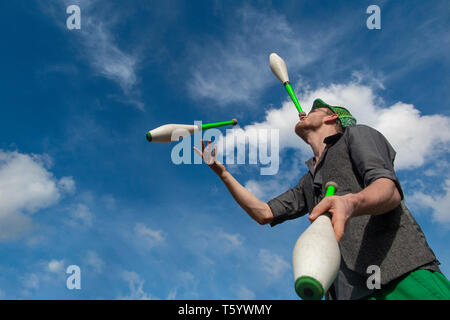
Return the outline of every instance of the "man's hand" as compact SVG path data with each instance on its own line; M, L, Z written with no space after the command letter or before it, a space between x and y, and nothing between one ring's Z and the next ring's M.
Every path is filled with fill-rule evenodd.
M193 147L194 150L216 174L217 174L220 178L225 171L226 173L226 169L225 166L216 159L217 144L215 145L213 150L211 154L211 141L209 141L205 149L205 147L204 140L201 140L202 146L202 151L195 147Z
M343 236L347 222L353 216L355 208L355 202L351 199L352 194L341 196L330 196L326 197L318 204L314 208L308 218L312 222L319 216L324 213L328 212L332 215L331 220L332 225L334 230L337 241L339 242Z
M347 222L353 217L364 215L379 215L390 211L400 205L402 198L394 182L387 178L379 178L364 189L358 193L350 193L343 196L333 196L325 197L311 212L309 219L312 222L321 214L328 212L332 215L331 221L333 226L336 238L339 242L343 236Z

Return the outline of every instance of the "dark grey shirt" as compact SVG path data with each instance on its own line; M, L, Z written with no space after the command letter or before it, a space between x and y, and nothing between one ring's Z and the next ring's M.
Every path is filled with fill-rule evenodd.
M401 186L394 172L393 164L396 153L390 144L381 134L375 136L374 131L360 130L357 126L353 130L349 130L345 137L350 141L349 146L349 153L356 170L364 182L365 188L378 178L388 178L394 181L403 200L403 194ZM324 158L330 145L337 140L341 138L342 133L338 133L324 139L324 143L327 144L320 158L317 166L317 170L314 170L315 161L314 157L305 162L309 170L294 188L288 190L282 194L268 202L268 204L272 210L274 218L271 224L272 227L289 219L294 219L307 213L306 201L302 186L305 181L306 175L312 175L315 181L322 181L321 176L320 163ZM314 195L320 199L323 195Z
M350 158L352 162L355 175L360 179L362 185L366 187L379 178L387 178L392 180L397 187L402 199L404 198L402 189L394 170L394 161L396 153L392 147L382 134L375 130L369 130L364 126L357 126L349 130L327 137L324 141L327 145L319 160L315 170L315 157L310 159L305 163L309 170L302 178L297 185L275 198L267 202L273 213L274 218L271 224L272 227L287 220L296 218L304 215L308 212L304 189L304 184L314 180L314 184L318 184L327 183L321 179L321 163L325 157L329 147L338 140L342 138L347 139L348 151ZM365 279L356 273L347 268L343 261L338 276L332 288L335 291L333 296L342 296L338 293L344 291L351 292L351 299L357 299L368 295L373 292L367 288ZM316 191L313 195L314 199L309 199L310 203L318 203L323 197L318 186L313 186ZM311 175L313 179L306 179L307 175ZM439 270L437 266L429 269Z

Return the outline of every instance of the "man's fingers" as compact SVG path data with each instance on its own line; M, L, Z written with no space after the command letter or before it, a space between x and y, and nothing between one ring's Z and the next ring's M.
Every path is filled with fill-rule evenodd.
M339 243L344 234L345 226L345 221L342 219L336 219L336 220L333 225L333 227L336 238L336 239Z
M323 199L322 200L322 201L317 204L312 211L308 218L312 223L318 216L328 211L331 207L332 202L330 200L331 197L327 197Z
M204 160L206 164L210 165L212 163L211 160L211 153L210 148L211 150L211 146L208 142L208 144L205 149L204 147L203 154L203 160Z
M323 199L314 207L308 219L312 222L323 213L328 212L331 214L331 221L335 235L336 239L338 242L342 239L348 219L345 206L342 202L342 198L338 196L330 196Z
M217 147L217 143L215 146L214 144L213 153L213 157L217 156L216 155Z
M211 146L209 142L206 147L205 152L208 156L209 155L211 154Z

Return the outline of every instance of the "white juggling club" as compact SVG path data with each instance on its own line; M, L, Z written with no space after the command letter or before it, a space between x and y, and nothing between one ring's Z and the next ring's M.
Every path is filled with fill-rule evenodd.
M233 126L237 124L237 119L233 119L228 121L213 123L198 125L176 124L169 124L163 125L147 132L146 137L149 142L164 142L166 143L176 141L185 136L187 136L199 131L203 131L208 129L220 127L222 126L233 125Z
M290 83L286 64L284 60L276 53L271 53L269 56L269 61L270 67L275 76L279 79L284 86L291 98L299 113L300 114L304 114L304 113L301 107Z
M321 300L334 281L339 271L341 256L338 243L330 220L331 216L328 212L316 218L312 224L306 229L298 239L294 247L293 254L293 267L296 293L304 300ZM326 196L334 195L337 188L337 184L333 182L328 182L326 186Z

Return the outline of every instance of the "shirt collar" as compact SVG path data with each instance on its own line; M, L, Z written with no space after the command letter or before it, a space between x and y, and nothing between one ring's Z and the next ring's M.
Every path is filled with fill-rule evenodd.
M344 133L338 132L340 133L337 133L333 135L331 135L325 138L323 142L328 145L335 143L342 135Z
M327 145L325 148L324 152L321 157L322 159L325 152L326 152L328 147L340 139L339 138L344 134L340 132L333 135L327 136L324 140L323 142ZM315 157L311 157L313 158L308 159L305 163L308 168L311 172L312 173L314 173Z

